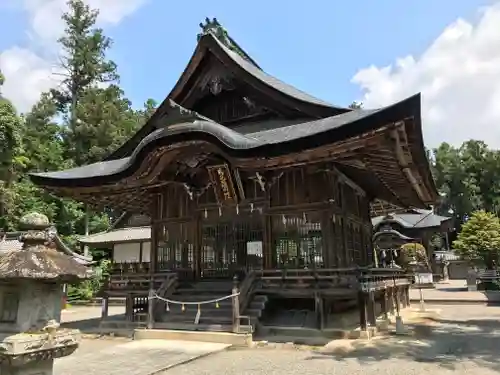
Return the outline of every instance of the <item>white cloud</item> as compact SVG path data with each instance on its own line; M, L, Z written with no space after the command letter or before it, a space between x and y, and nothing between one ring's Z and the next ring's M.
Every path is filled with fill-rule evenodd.
M0 68L6 79L2 94L11 100L18 110L22 112L28 111L38 99L41 93L57 85L62 76L56 74L58 69L57 64L58 48L56 42L64 29L64 25L60 17L66 7L66 0L12 0L8 4L13 8L9 10L20 9L27 14L29 22L29 28L27 32L30 48L15 46L0 52ZM99 25L116 24L142 6L148 0L83 0L93 8L99 9Z
M365 93L363 101L367 108L387 105L422 91L424 136L427 146L434 147L444 141L457 145L468 139L484 139L491 147L500 148L500 1L495 4L481 10L481 17L475 25L460 18L447 27L426 51L419 57L409 56L398 59L394 64L380 68L373 66L360 70L351 81L361 86Z

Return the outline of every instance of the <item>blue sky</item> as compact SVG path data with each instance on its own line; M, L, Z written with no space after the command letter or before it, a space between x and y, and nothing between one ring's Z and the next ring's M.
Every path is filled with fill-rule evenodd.
M254 0L246 4L233 1L206 1L194 0L181 2L151 0L116 26L107 26L105 32L115 40L110 56L118 63L122 85L127 95L137 107L149 96L160 101L167 95L187 63L195 47L199 24L206 16L218 18L232 36L266 71L299 88L321 98L337 104L345 105L362 96L359 88L349 82L357 71L373 64L378 66L390 64L396 57L421 53L440 33L445 26L461 16L468 18L474 15L478 7L478 2L469 0L420 0L416 1L385 0L341 1L315 0L296 2ZM29 35L24 31L29 27L24 13L14 9L3 9L0 18L0 50L16 45L29 44Z
M217 17L230 34L259 64L265 71L302 90L338 105L347 105L354 100L361 100L368 106L385 105L420 91L423 95L424 136L432 145L441 141L445 132L450 143L459 143L470 138L477 138L477 129L487 132L493 122L500 121L497 96L500 92L500 61L500 10L500 0L345 0L273 1L256 0L245 3L223 0L218 1L114 0L84 0L102 6L103 13L111 14L121 7L126 9L115 23L104 23L105 32L115 41L109 56L118 63L122 87L136 108L149 98L161 101L167 95L185 67L195 47L199 24L206 17ZM54 12L41 10L45 4L59 4L65 0L0 0L0 67L4 72L10 68L11 85L2 91L19 107L32 105L42 88L50 87L51 83L43 79L52 63L46 57L46 44L40 42L40 34L51 28L58 16ZM500 148L500 129L488 137ZM398 58L410 56L403 65L394 67ZM458 112L457 107L464 111L469 107L475 111ZM485 115L478 122L477 111ZM392 64L390 71L382 68ZM477 127L470 127L472 119ZM481 7L490 11L481 13Z

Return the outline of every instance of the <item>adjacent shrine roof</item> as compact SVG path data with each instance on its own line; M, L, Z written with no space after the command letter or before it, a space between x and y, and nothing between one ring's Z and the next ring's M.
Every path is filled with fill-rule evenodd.
M311 96L265 73L229 36L215 19L206 21L191 60L169 95L146 124L121 147L102 162L63 171L32 174L33 181L59 194L72 196L98 193L113 194L120 190L147 189L160 182L162 168L181 159L192 169L202 164L202 158L215 155L230 162L233 166L242 170L260 170L290 167L296 162L313 163L322 161L333 162L340 170L373 196L404 206L424 207L435 201L437 194L424 150L421 130L420 107L420 95L416 95L387 107L376 109L352 109L335 106ZM250 115L242 120L218 119L203 114L205 110L202 103L215 97L213 106L222 101L217 99L225 84L231 93L243 92L241 99L251 110L256 108L255 98L268 107L265 111ZM116 204L122 204L127 198L116 196Z
M415 229L434 228L439 228L446 222L450 221L452 218L434 214L431 210L413 209L412 212L394 213L387 215L372 218L372 224L375 229L384 224L395 223L406 229L417 228Z
M151 226L145 227L132 227L117 229L85 236L79 237L78 242L89 245L96 245L109 244L130 242L134 242L149 241L151 238Z

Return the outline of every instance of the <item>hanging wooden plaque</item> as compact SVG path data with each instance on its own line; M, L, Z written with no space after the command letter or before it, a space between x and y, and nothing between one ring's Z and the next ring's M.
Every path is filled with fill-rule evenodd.
M230 168L226 163L221 165L216 165L208 167L207 168L217 199L220 204L238 204L238 197L237 193L235 189L234 179L231 172Z

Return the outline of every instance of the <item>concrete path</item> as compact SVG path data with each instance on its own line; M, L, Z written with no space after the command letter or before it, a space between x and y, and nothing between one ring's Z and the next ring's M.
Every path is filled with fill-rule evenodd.
M230 345L213 343L207 343L167 340L144 340L128 342L96 339L94 343L90 340L86 341L81 350L70 356L56 360L54 375L150 375L216 352L226 349Z
M500 304L500 292L494 291L485 292L477 291L468 291L467 289L465 280L451 280L446 283L437 283L435 289L423 289L422 291L425 303L444 303L467 304L474 303L489 304ZM410 300L414 303L420 301L420 290L411 288L410 291Z

